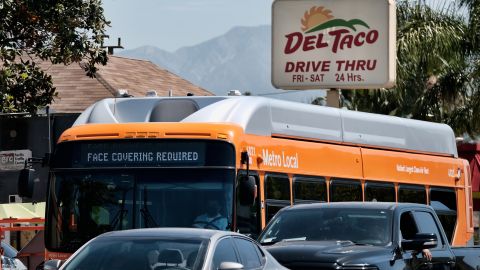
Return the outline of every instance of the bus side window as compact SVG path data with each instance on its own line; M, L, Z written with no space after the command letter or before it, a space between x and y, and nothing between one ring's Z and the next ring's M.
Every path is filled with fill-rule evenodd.
M295 204L315 202L327 202L326 184L325 178L321 177L313 177L297 176L293 178L294 188L294 202Z
M365 201L391 202L395 202L395 188L394 184L390 183L384 183L378 182L366 181L365 186Z
M453 239L453 235L456 223L457 217L457 207L455 190L452 188L448 188L430 187L430 204L435 211L443 227L449 241L450 243Z
M260 209L259 196L257 196L253 205L242 205L239 199L236 200L236 225L238 232L248 235L255 239L258 235L261 229L260 216ZM249 174L255 177L257 188L257 194L259 194L259 179L257 173L251 170ZM244 174L244 172L240 172L239 175ZM238 190L237 188L237 199L238 197Z
M414 203L425 204L427 203L426 198L426 190L424 186L416 185L399 185L398 192L398 202L405 202Z
M353 201L363 201L362 195L362 191L361 182L356 180L338 179L334 179L330 181L330 202Z
M290 205L290 186L289 179L287 175L281 175L278 174L274 175L265 175L265 187L266 209L266 223L282 208L286 206Z

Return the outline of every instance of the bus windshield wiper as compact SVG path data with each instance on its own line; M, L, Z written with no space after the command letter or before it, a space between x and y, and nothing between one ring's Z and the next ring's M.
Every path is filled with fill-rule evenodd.
M111 227L112 229L116 229L117 227L117 223L120 227L121 230L123 226L123 219L125 214L129 212L125 208L126 197L128 190L123 190L122 197L122 201L120 207L120 208L117 213L113 219L111 223Z
M154 227L158 227L158 226L153 217L149 211L147 207L147 189L148 188L144 187L144 198L142 207L140 210L141 213L144 221L145 228Z

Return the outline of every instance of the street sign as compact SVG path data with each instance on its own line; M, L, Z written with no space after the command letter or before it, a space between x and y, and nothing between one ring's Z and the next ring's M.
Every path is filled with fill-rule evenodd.
M352 89L379 88L383 87L388 88L394 86L396 62L395 55L396 31L396 20L394 0L275 0L272 6L272 83L275 87L283 89L347 88Z
M27 159L32 157L32 153L31 150L26 149L28 150L18 150L4 151L0 151L0 170L20 170L24 168L25 164L25 162Z

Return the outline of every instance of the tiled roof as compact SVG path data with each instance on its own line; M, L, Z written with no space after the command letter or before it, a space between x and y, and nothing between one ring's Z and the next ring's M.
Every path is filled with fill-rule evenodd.
M96 78L87 77L80 63L74 63L68 66L60 64L54 65L44 62L39 64L46 72L52 76L53 83L58 93L58 97L54 101L51 106L53 112L80 112L98 100L114 96L117 89L127 89L129 94L136 97L145 96L148 90L155 90L159 96L167 96L171 89L173 96L185 96L189 92L195 95L204 96L211 96L213 94L168 71L157 66L149 61L132 59L110 55L106 66L98 65L98 69Z

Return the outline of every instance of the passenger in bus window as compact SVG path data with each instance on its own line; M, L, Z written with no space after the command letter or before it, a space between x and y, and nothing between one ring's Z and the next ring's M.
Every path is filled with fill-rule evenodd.
M206 207L206 213L203 214L195 218L193 225L193 227L201 228L205 228L221 230L226 230L228 223L227 218L221 215L220 211L221 207L220 203L216 200L210 199L212 200L208 200Z
M94 222L98 225L109 225L110 223L110 215L109 211L105 208L101 206L92 206L91 217Z

